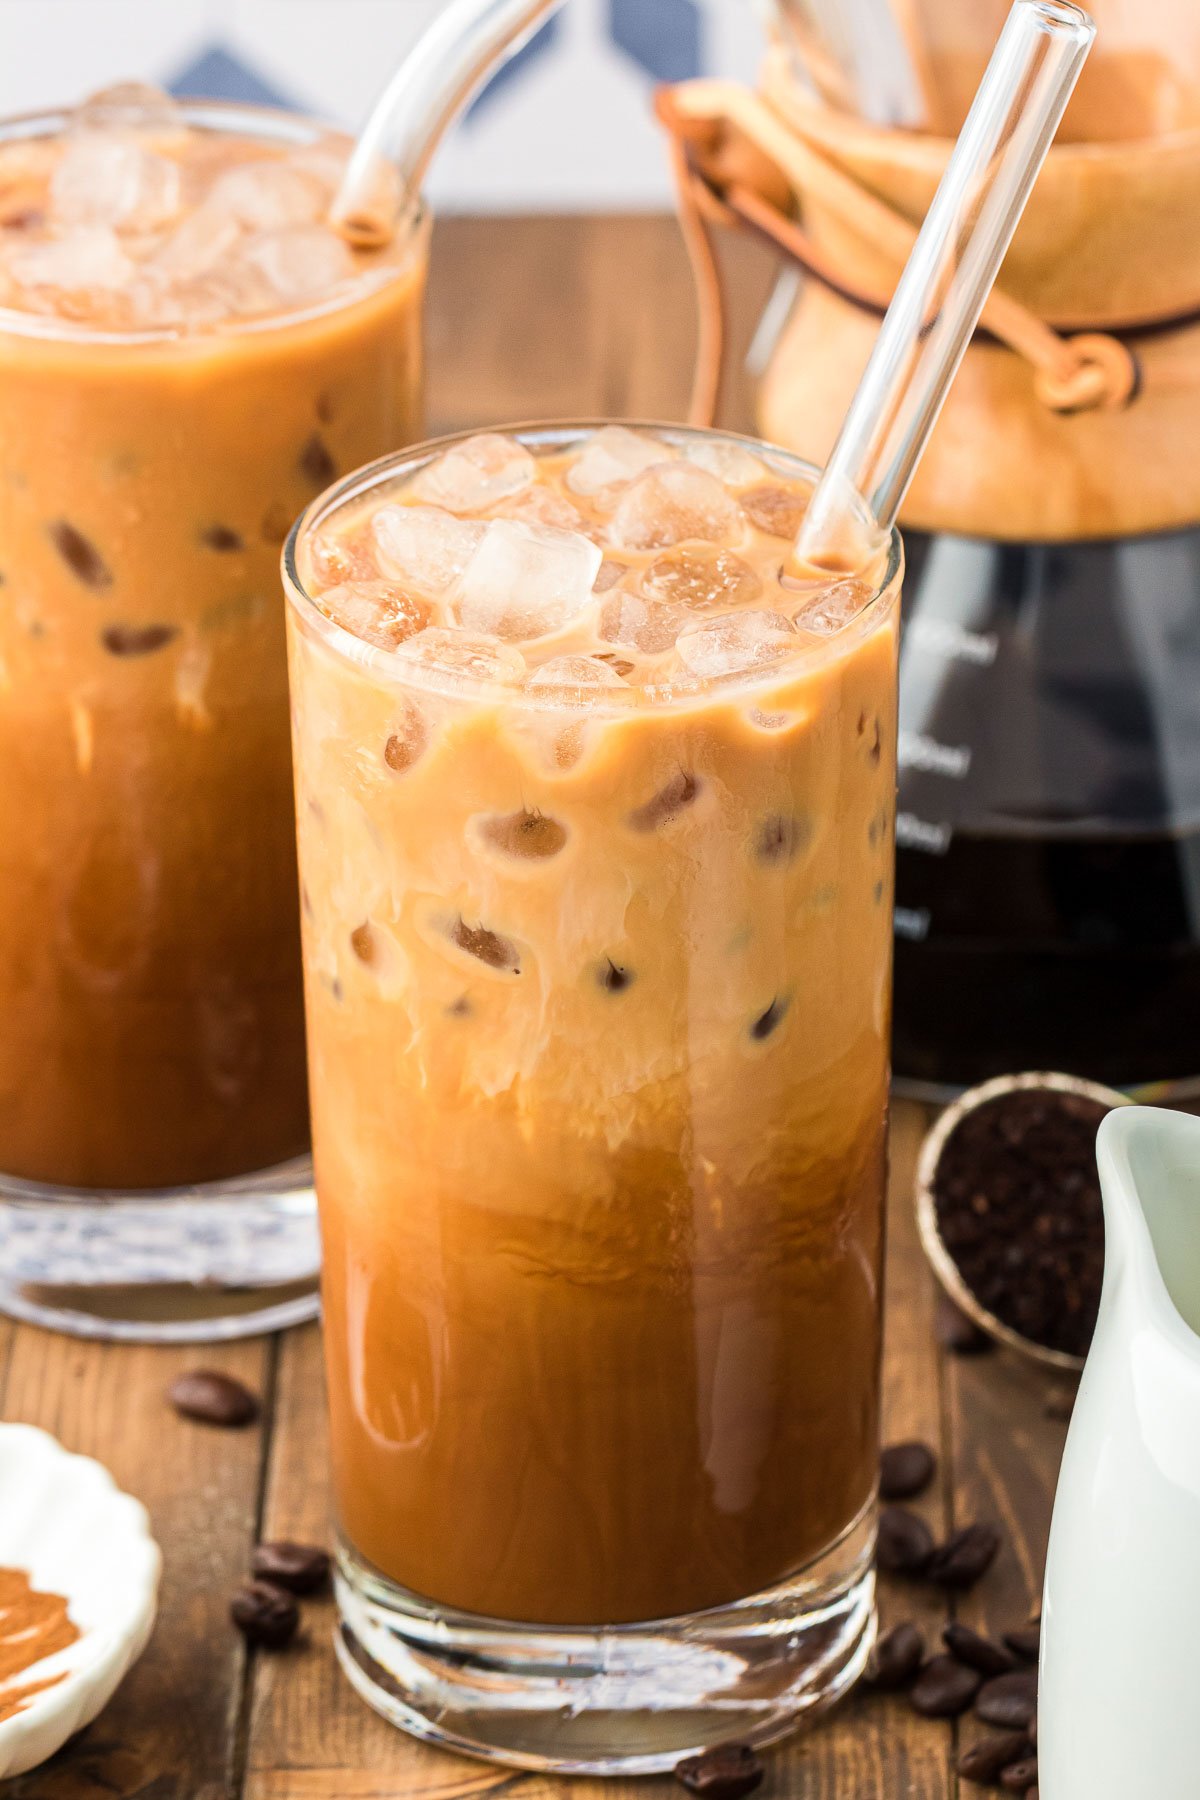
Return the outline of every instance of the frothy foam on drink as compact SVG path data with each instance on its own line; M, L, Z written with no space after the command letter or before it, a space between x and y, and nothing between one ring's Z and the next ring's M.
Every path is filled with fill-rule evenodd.
M367 644L393 648L405 628L396 595L411 597L413 626L401 649L440 676L523 684L533 698L593 706L621 704L630 689L651 690L656 700L695 691L725 677L766 674L791 657L828 654L831 641L853 633L876 591L869 579L797 575L790 567L791 537L806 500L806 486L733 439L699 438L607 425L565 448L536 456L514 438L493 432L456 442L418 470L335 512L305 544L301 577L320 610Z
M201 125L166 93L138 83L125 83L93 96L78 107L58 133L0 143L0 307L115 331L197 331L311 307L390 274L405 251L402 242L379 251L351 250L326 220L351 144L332 133L292 146Z

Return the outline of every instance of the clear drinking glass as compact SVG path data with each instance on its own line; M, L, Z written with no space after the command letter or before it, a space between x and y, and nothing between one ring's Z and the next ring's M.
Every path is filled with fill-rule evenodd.
M209 316L149 326L112 320L112 292L81 293L76 314L16 307L0 256L0 904L0 1307L19 1316L94 1335L175 1338L238 1335L314 1313L318 1246L310 1175L283 620L278 602L277 556L293 518L332 476L413 437L420 410L420 305L427 251L426 223L322 295L296 301L262 315L217 286L229 274L219 222L197 211L185 254L204 259L203 223L216 234L193 291ZM283 146L337 169L338 140L309 120L255 108L194 102L164 120L163 133L190 128L200 160L217 161L237 140L257 151ZM39 233L41 162L78 138L79 115L46 114L0 125L0 249ZM263 254L281 254L301 236L263 234ZM116 132L109 167L124 169L130 141ZM248 219L272 198L250 193Z
M879 1385L900 541L894 533L851 621L830 614L770 665L701 682L560 689L514 675L510 648L456 676L346 631L314 602L339 525L384 501L446 444L378 462L329 490L302 517L285 550L311 1088L338 1535L339 1656L369 1703L409 1731L497 1761L564 1770L652 1772L718 1740L769 1740L854 1681L871 1646ZM734 470L755 456L763 492L808 490L816 471L781 451L721 434L652 427L670 454ZM538 457L560 456L593 428L575 425L515 433Z

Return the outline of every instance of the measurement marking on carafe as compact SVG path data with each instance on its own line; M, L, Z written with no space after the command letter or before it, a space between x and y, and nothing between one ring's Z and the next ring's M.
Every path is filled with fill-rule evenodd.
M950 845L954 833L949 823L928 821L908 812L899 812L896 818L896 843L898 848L909 849L935 855L945 855Z
M899 732L898 761L900 769L912 768L921 772L941 774L953 779L963 779L970 769L971 747L964 745L955 746L942 744L922 733L903 729Z
M905 646L922 648L930 652L973 663L980 666L990 666L995 660L998 647L998 636L992 632L984 634L972 632L950 621L932 618L917 618L910 623L905 632Z
M927 937L931 922L931 914L928 908L914 909L896 906L894 910L894 931L896 936L915 941L922 941Z

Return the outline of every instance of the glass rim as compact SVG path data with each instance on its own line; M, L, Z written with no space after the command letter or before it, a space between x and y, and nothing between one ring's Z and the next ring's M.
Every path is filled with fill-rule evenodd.
M0 305L0 335L48 342L126 347L168 345L183 349L198 348L286 329L345 310L408 278L428 243L432 217L423 196L414 210L398 223L397 236L405 235L404 252L399 261L370 271L357 271L354 279L315 301L259 316L223 319L199 329L176 325L97 328L87 322ZM318 117L290 108L193 96L169 96L197 129L233 135L241 128L248 136L299 147L323 136L354 143L351 133ZM0 148L14 141L61 135L73 118L73 109L57 106L0 116Z
M752 436L718 428L640 419L573 418L565 420L501 424L456 431L384 455L339 478L312 501L294 522L280 554L283 583L289 609L300 629L315 636L338 657L371 676L407 688L451 698L502 701L530 711L562 711L562 691L550 687L533 693L526 687L461 676L359 638L322 611L300 577L296 559L300 545L339 509L400 477L415 473L444 451L486 431L513 437L531 449L565 449L588 433L613 423L660 435L670 442L700 439L725 441L750 450L786 476L814 486L821 469L788 449ZM625 685L622 689L598 689L596 701L574 708L580 716L603 717L635 710L683 710L787 678L804 668L816 669L839 659L865 634L857 630L801 638L794 653L753 669L732 671L720 676ZM904 568L903 540L897 526L887 536L885 565L852 625L857 626L898 591Z

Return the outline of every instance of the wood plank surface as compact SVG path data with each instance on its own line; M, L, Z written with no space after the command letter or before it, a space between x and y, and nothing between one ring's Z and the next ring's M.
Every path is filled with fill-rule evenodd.
M423 1748L385 1725L353 1696L333 1661L331 1601L306 1604L304 1640L283 1655L246 1658L226 1611L258 1535L323 1539L327 1529L326 1432L318 1329L230 1347L180 1350L92 1345L0 1321L0 1416L45 1426L71 1447L96 1455L149 1507L166 1562L161 1614L151 1649L100 1720L47 1766L4 1788L18 1800L441 1800L518 1790L525 1800L627 1800L672 1791L663 1783L568 1784L484 1766ZM570 414L679 418L686 404L693 336L691 285L673 221L644 217L619 219L451 220L437 228L429 310L429 420L434 431ZM924 1438L940 1447L940 1482L919 1506L936 1532L976 1515L994 1518L1010 1536L996 1569L961 1611L967 1619L1005 1626L1024 1616L1036 1595L1064 1422L1046 1416L1047 1384L999 1355L968 1362L942 1358L933 1341L933 1284L918 1247L911 1211L912 1170L926 1114L903 1104L894 1111L885 1388L885 1435ZM958 1793L951 1728L917 1720L902 1701L862 1697L771 1754L762 1800L949 1800ZM203 1364L238 1374L265 1397L263 1422L240 1433L220 1433L174 1417L163 1390L181 1368ZM737 244L726 261L735 343L743 348L772 281L772 264L755 246ZM932 1646L948 1611L939 1599L894 1582L881 1590L882 1619L918 1617ZM752 430L751 390L735 354L728 369L722 422Z

